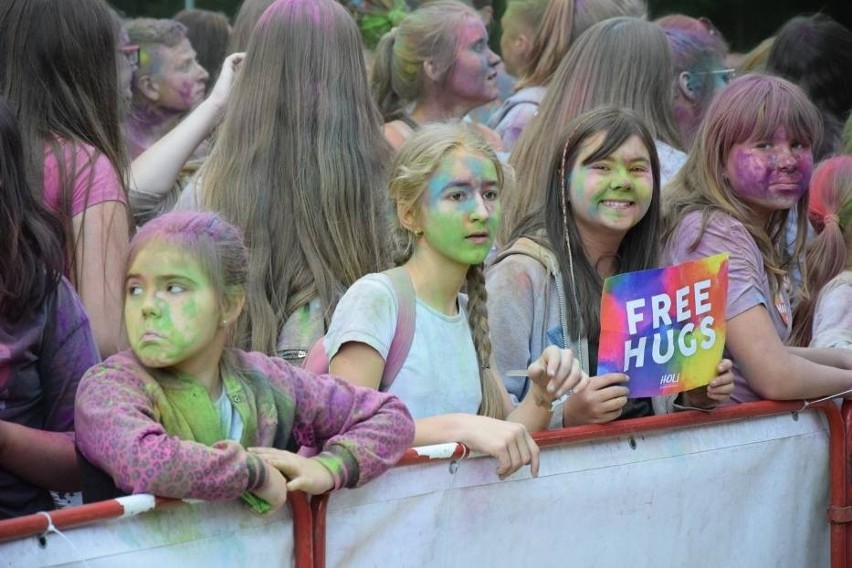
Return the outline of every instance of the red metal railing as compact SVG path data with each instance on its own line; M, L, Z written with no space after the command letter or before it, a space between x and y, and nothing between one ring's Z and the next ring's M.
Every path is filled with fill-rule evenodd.
M151 510L179 506L188 506L182 500L137 495L128 498L120 498L52 511L46 514L41 513L0 521L0 542L41 535L48 531L51 522L56 529L63 530L92 524L145 512ZM293 518L293 531L295 564L296 568L312 568L315 564L313 555L311 507L307 497L303 492L289 492L288 499ZM135 511L131 513L126 506L131 502L135 504L146 497L152 498L150 506L141 508L134 506ZM283 565L289 566L289 558L284 561Z
M538 433L533 436L541 447L545 447L647 433L803 411L802 402L773 402L765 401L728 407L705 413L692 411L632 420L618 421L604 425L588 425ZM849 502L852 491L852 470L849 450L852 446L852 404L846 402L841 411L833 401L809 405L808 410L821 412L826 417L829 433L830 477L828 521L830 525L831 568L845 568L852 548L852 507ZM303 492L291 492L288 501L292 510L295 563L296 568L325 568L325 561L328 494L308 498ZM40 513L0 522L0 542L42 534L47 531L50 521L59 531L129 515L121 499L117 499L50 512L50 518ZM410 449L397 466L408 466L432 460L457 460L468 456L468 449L462 444L451 444L431 453ZM155 498L151 510L182 505L180 500Z
M655 432L715 423L728 422L803 411L803 402L781 402L763 401L754 403L734 405L708 412L689 411L630 420L617 421L602 425L587 425L536 433L532 436L541 447L546 447L651 432ZM852 550L852 533L847 522L852 521L852 508L847 507L847 494L852 495L852 479L848 462L847 448L852 446L852 404L845 405L842 415L835 402L827 401L808 406L808 411L820 411L826 416L829 432L830 476L829 513L832 568L846 568L847 550ZM314 568L325 568L326 528L326 516L329 494L312 497ZM462 443L454 447L442 447L437 453L426 453L412 449L408 450L396 466L409 466L433 460L459 460L470 453ZM843 515L849 516L849 521L844 520Z

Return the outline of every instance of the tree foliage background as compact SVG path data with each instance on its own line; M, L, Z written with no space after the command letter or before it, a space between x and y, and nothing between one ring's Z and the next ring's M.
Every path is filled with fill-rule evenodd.
M852 29L852 1L848 0L648 0L650 16L654 18L671 13L683 13L694 17L703 16L709 17L725 37L734 51L747 51L764 39L772 35L789 18L798 14L822 11ZM145 16L163 18L172 16L185 7L186 1L194 1L194 7L223 12L233 17L242 0L110 0L111 4L126 16L131 17ZM499 13L506 0L493 0L496 9Z

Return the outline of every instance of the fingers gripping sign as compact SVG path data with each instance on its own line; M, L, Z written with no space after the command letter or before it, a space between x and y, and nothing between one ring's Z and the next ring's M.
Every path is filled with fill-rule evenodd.
M729 400L734 388L734 376L732 372L733 365L731 360L723 358L716 368L716 375L707 385L683 392L682 396L685 406L708 410L714 407Z
M733 362L728 359L723 359L716 368L717 372L717 376L707 385L707 397L718 403L724 402L729 399L734 389L734 376L732 372Z
M564 426L609 422L619 417L628 399L629 391L625 384L629 379L626 375L619 373L609 373L591 378L589 387L577 395L568 399L564 409Z

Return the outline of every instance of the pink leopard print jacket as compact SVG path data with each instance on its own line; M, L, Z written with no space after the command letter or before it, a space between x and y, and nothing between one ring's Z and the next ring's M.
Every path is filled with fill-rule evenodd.
M314 376L281 360L258 353L227 350L222 356L228 370L227 393L235 407L248 418L241 442L222 440L209 446L168 433L161 421L165 414L177 412L167 396L177 379L153 373L141 365L131 351L120 352L88 371L81 381L76 400L76 427L78 448L89 461L112 476L119 489L133 493L150 493L165 497L216 500L233 499L262 485L264 471L259 458L243 449L251 445L294 450L298 445L322 448L317 458L333 473L335 488L358 486L384 472L398 460L413 441L414 424L405 406L394 396L354 386L330 376ZM181 388L202 388L185 380Z

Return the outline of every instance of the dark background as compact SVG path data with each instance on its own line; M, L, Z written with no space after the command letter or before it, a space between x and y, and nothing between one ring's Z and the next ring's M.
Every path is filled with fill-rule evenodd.
M772 34L787 20L794 15L822 11L852 29L852 1L845 0L648 0L651 19L671 13L683 13L694 17L707 16L724 35L733 51L747 51ZM111 4L128 17L144 16L159 17L170 17L184 7L184 0L110 0ZM223 12L232 17L242 0L195 0L195 7ZM495 8L499 9L504 0L494 0Z

